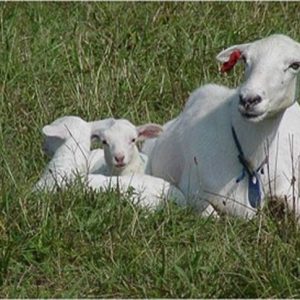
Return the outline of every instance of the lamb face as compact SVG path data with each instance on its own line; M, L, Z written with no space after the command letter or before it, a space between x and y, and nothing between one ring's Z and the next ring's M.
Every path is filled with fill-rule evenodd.
M141 158L136 143L137 141L141 141L145 139L156 137L162 132L162 126L155 124L147 124L137 127L127 120L123 119L115 120L113 125L103 130L94 130L93 135L94 136L99 138L103 145L105 159L111 175L122 175L130 167L131 171L137 171L135 167L139 167Z
M272 117L293 104L296 99L295 90L297 82L297 75L300 69L300 44L288 37L283 35L270 35L272 36L250 43L233 46L221 52L216 58L222 62L229 62L234 52L239 54L239 60L243 60L246 66L244 83L239 88L239 96L238 109L242 116L246 119L253 122L258 122L266 118Z
M120 120L111 127L101 133L101 141L104 147L105 159L109 166L120 170L124 169L133 158L135 154L136 143L138 136L135 126L125 120Z

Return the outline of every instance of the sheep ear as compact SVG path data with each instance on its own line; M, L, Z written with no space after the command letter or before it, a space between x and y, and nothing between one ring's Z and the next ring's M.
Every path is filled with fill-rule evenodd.
M64 127L60 126L51 125L47 125L42 128L42 130L43 134L48 137L59 137L57 138L65 139L67 133Z
M89 123L91 127L91 133L92 137L99 137L102 132L110 127L115 123L115 119L113 118L108 118L103 120L93 121L89 122Z
M242 57L242 53L247 49L250 44L248 43L246 44L234 45L220 52L216 57L217 60L222 63L221 70L222 73L230 71L240 59Z
M92 132L94 131L107 129L108 128L112 126L115 122L115 119L113 118L108 118L103 120L93 121L89 122L90 126L91 126Z
M163 127L160 125L152 123L147 124L143 125L142 125L138 127L137 126L138 138L139 141L146 140L146 139L158 137L163 131Z
M236 51L243 52L248 48L251 43L246 43L248 44L241 44L232 46L220 52L216 57L216 58L219 62L223 63L228 61L232 52Z

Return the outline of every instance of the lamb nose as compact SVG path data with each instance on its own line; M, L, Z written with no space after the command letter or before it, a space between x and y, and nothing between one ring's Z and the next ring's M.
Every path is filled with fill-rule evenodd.
M115 158L116 162L121 163L124 161L125 156L123 155L119 155L121 156L115 156Z

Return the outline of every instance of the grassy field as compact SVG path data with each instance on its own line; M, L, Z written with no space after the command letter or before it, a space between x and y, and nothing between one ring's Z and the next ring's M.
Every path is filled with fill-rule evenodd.
M212 2L166 3L0 3L0 159L1 163L0 210L0 298L89 297L128 297L211 298L300 297L300 235L298 229L285 220L276 221L264 213L250 222L224 217L217 220L201 218L188 209L179 208L171 204L161 211L151 214L131 205L115 193L98 194L83 190L79 187L53 195L32 195L30 191L47 161L41 150L41 127L60 116L71 114L92 120L110 116L127 118L138 125L149 121L163 123L175 116L180 112L190 92L202 84L212 82L235 86L239 83L242 75L242 67L238 67L228 77L219 74L215 56L222 48L280 32L300 41L299 23L300 3L278 2L274 3Z

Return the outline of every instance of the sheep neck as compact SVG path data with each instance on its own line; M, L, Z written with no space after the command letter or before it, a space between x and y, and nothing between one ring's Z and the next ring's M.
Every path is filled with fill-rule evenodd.
M244 152L242 148L233 126L231 127L232 131L232 134L236 147L238 151L238 159L240 163L243 167L243 170L241 174L236 180L237 183L244 179L247 174L248 180L248 198L250 203L253 208L257 208L260 204L261 200L261 194L260 179L258 173L263 170L263 166L267 163L268 159L267 158L267 154L266 156L262 163L257 167L259 168L254 168L244 155Z

